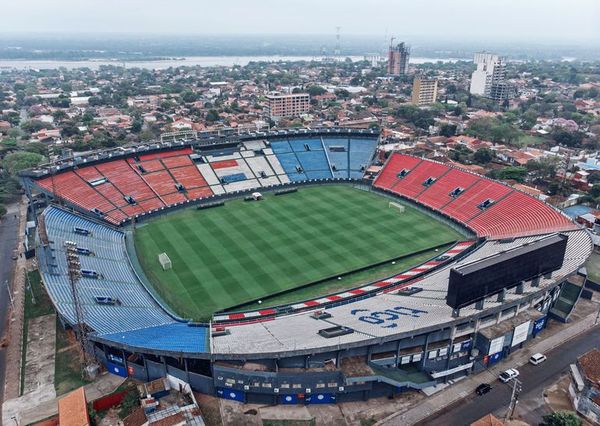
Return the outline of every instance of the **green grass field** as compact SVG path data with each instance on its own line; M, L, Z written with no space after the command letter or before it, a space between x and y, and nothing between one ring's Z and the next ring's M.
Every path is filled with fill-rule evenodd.
M389 199L345 185L302 188L296 193L279 196L268 194L261 202L228 201L225 206L204 210L189 209L149 221L135 230L136 252L146 274L166 303L181 316L198 320L206 319L214 312L348 271L458 240L462 237L457 231L408 206L403 213L388 207ZM322 295L323 287L300 289L286 294L286 301ZM174 269L163 272L156 258L160 252L167 252ZM402 270L433 256L433 251L397 266ZM387 264L382 270L389 276L392 272ZM348 285L357 281L348 280Z

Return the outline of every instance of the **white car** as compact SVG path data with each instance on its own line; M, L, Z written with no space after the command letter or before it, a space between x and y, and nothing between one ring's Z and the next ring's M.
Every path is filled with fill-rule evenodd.
M545 361L547 358L544 354L538 353L536 353L530 357L529 362L534 365L537 365Z
M512 380L518 377L519 375L519 371L515 369L508 369L500 374L499 376L499 380L504 383L507 383Z

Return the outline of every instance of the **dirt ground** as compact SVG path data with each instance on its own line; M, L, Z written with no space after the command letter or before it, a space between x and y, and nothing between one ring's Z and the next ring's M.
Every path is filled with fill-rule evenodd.
M51 314L33 318L29 321L27 337L28 341L26 354L25 375L23 394L29 393L45 385L53 389L54 383L54 373L56 329L55 325L56 319L55 314ZM56 394L52 394L48 399L54 398Z

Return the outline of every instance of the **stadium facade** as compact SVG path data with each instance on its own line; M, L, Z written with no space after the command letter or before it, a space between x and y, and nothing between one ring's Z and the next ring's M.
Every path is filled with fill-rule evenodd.
M488 368L535 338L543 338L548 317L568 318L582 290L575 277L593 249L589 235L556 209L511 187L461 169L425 159L393 153L381 168L372 168L379 136L376 132L339 129L254 134L145 145L93 153L21 173L37 222L36 256L46 289L65 327L87 327L92 353L111 373L147 381L169 374L190 383L195 390L242 402L296 404L329 403L364 399L427 387ZM331 183L355 185L417 208L463 231L464 239L424 263L385 279L344 291L277 307L241 312L215 313L209 323L196 323L180 318L162 301L143 274L132 248L132 229L140 222L176 209L215 204L252 193ZM77 324L66 264L65 242L77 243L83 275L78 285L86 325ZM489 284L484 288L477 287L478 277ZM495 280L499 271L514 271Z

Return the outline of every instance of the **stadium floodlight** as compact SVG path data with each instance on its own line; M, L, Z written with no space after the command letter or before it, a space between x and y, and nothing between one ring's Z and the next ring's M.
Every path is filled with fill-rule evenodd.
M90 355L89 350L88 330L86 326L84 309L79 297L78 286L79 281L82 276L82 270L76 243L69 241L65 241L64 245L66 252L66 256L69 280L75 317L75 321L74 330L80 346L82 361L82 377L90 379L95 378L98 367Z

